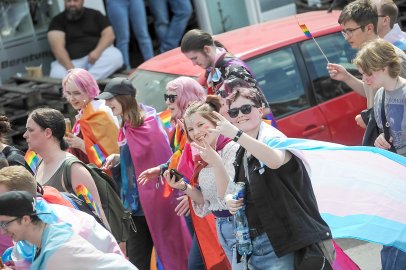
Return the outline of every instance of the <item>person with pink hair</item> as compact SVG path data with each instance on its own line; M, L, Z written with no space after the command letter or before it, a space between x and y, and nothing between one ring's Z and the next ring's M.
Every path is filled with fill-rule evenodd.
M113 115L110 108L107 107L104 100L95 100L94 98L101 93L99 87L93 76L85 69L76 68L70 70L63 80L62 84L63 90L63 94L74 109L78 111L76 117L76 121L72 129L67 131L65 138L69 146L69 151L85 163L91 163L95 164L99 167L101 167L106 157L111 154L119 152L119 147L117 143L118 129L118 121Z
M171 113L171 124L173 127L169 134L170 145L172 149L173 154L168 162L146 170L140 174L138 181L141 185L145 185L150 179L154 179L169 169L179 169L178 166L184 148L187 141L186 135L180 121L189 104L195 101L204 101L206 94L203 87L194 79L189 77L181 76L167 83L166 90L164 97L167 106ZM175 210L179 216L184 216L189 228L189 230L193 237L191 250L188 259L188 269L202 269L204 266L198 245L194 233L193 227L189 213L189 206L188 197L181 193L178 199L180 201ZM180 173L191 174L183 171ZM193 167L189 169L193 171Z

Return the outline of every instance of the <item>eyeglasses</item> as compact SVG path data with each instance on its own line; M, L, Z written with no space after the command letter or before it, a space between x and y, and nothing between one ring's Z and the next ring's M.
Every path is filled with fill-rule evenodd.
M246 115L251 113L252 109L252 107L256 107L256 106L251 104L247 104L237 108L235 108L228 110L228 113L231 118L235 118L239 115L239 111L241 111L241 113Z
M176 99L177 95L170 95L164 94L164 100L166 101L168 98L170 103L174 103Z
M15 221L19 219L20 219L20 217L16 217L18 218L15 218L9 221L4 222L0 222L0 228L4 230L6 230L9 225L10 224Z
M350 37L348 38L352 37L354 31L358 30L359 29L365 27L363 26L359 26L359 27L351 29L352 28L347 29L343 29L341 32L344 37Z

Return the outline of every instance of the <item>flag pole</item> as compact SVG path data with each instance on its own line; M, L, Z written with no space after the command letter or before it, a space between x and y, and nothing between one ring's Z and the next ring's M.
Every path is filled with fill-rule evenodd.
M312 38L315 43L319 49L320 51L323 55L327 62L330 63L330 62L325 54L321 48L318 43L312 35Z

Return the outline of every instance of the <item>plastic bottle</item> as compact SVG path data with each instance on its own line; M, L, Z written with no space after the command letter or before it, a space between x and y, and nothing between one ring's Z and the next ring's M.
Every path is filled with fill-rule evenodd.
M252 252L252 246L247 218L245 214L245 206L241 207L236 213L234 217L234 229L236 237L237 243L237 250L240 255L244 257L249 256ZM237 191L235 195L234 194L234 199L240 199L245 197L245 182L237 182Z

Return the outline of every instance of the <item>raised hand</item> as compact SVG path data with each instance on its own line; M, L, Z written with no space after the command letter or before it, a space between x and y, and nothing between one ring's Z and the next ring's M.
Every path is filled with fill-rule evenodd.
M211 132L216 132L223 135L224 136L232 139L233 138L235 137L239 129L228 121L225 117L220 114L216 112L212 112L218 117L219 121L217 121L217 125L215 129L210 129Z
M217 162L222 162L221 158L217 152L208 144L206 140L203 140L203 146L201 146L194 142L191 143L191 145L199 151L199 154L202 159L209 164L213 165L214 164Z
M160 170L160 166L156 166L156 167L151 168L144 171L139 175L138 179L138 183L142 185L144 185L150 180L159 176Z
M331 78L335 80L341 81L345 81L349 76L349 74L347 70L342 66L337 64L329 63L328 62L327 69Z
M82 150L84 153L85 151L85 145L84 141L80 137L76 136L75 135L71 133L67 133L65 137L64 137L70 148L76 148Z

